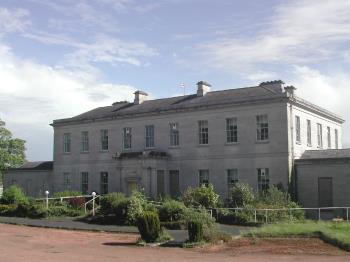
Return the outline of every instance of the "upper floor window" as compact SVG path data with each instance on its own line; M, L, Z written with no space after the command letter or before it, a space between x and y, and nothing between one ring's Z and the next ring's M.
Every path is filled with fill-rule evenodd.
M228 169L227 172L227 178L228 192L230 192L230 191L234 186L234 185L238 183L238 170L236 169Z
M109 146L108 143L108 130L104 129L106 130L102 130L100 131L101 135L101 150L106 151L107 151Z
M308 146L312 146L312 135L311 124L311 120L307 120L307 144Z
M227 119L226 120L226 133L227 143L236 143L238 140L238 133L237 122L237 118L229 118Z
M299 116L295 116L295 125L296 137L296 141L297 143L301 143L301 131L300 122L300 118Z
M147 148L153 148L155 146L154 143L154 125L147 125L145 128L145 143L146 141L145 146Z
M101 172L100 175L100 194L108 194L108 172Z
M339 143L338 145L339 142L338 131L339 130L335 129L335 149L339 149Z
M203 186L203 185L207 187L209 186L209 170L199 170L199 186Z
M89 173L87 172L82 172L81 175L81 190L83 195L88 194L88 192L89 186L88 188L89 182Z
M170 146L179 146L179 127L178 123L170 123Z
M71 134L69 133L65 133L63 136L63 152L66 153L70 153L71 151Z
M269 169L267 168L259 168L258 170L257 168L258 176L258 191L260 192L264 192L268 190L269 188L270 181L269 176Z
M88 152L89 150L89 136L88 131L83 131L81 134L81 151L84 152Z
M202 121L198 121L199 135L199 144L201 145L205 145L209 143L208 138L208 134L209 131L208 126L208 121L206 120L200 120Z
M322 125L318 123L317 126L317 133L318 143L318 147L321 148L323 147L323 138L322 129Z
M331 148L331 128L329 127L327 127L327 147L330 148Z
M266 115L259 115L256 117L257 127L257 140L260 141L267 141L269 138L269 133L268 120L268 116Z
M132 147L132 128L128 127L124 127L126 128L123 128L123 148L126 149L131 149Z

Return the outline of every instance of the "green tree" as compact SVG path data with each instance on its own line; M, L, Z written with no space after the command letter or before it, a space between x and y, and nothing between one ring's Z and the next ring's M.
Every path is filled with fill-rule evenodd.
M17 167L24 163L25 157L25 141L21 139L13 138L10 130L5 127L5 122L0 119L0 174L2 178L4 172L9 168Z

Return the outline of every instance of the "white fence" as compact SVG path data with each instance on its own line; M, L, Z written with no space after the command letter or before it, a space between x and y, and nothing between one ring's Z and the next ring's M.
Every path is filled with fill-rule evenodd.
M319 207L315 208L290 208L268 209L258 209L236 208L215 208L211 210L215 211L216 219L218 220L220 212L225 210L230 211L234 211L235 213L245 211L252 212L254 216L254 221L253 222L258 223L258 216L264 216L264 223L269 223L269 216L274 212L285 212L289 215L289 219L292 220L293 216L293 211L304 211L306 216L311 219L320 220L326 220L334 218L337 218L349 221L349 211L350 207Z

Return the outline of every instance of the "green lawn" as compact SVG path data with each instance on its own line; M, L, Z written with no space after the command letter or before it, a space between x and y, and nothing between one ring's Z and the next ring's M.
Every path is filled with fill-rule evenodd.
M284 223L268 225L250 231L243 236L264 238L265 237L296 237L300 236L307 237L318 237L322 239L327 242L349 251L350 251L350 222L315 222L307 221L303 223Z

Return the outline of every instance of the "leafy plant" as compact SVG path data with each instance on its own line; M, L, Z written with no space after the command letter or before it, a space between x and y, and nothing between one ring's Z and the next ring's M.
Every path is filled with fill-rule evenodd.
M23 192L22 189L14 185L12 186L11 186L5 190L4 190L3 194L1 198L1 203L6 204L29 204L28 199Z
M137 222L138 218L142 215L145 210L145 208L147 205L146 197L144 193L140 191L136 190L134 191L133 191L131 196L129 199L127 209L127 223L131 225L135 225Z
M204 232L203 228L203 224L201 221L195 220L196 221L192 221L188 222L188 228L189 242L201 242L203 239Z
M202 185L202 186L197 188L193 188L189 187L184 193L182 197L182 199L184 203L187 207L198 207L213 208L217 206L219 201L219 195L215 193L214 189L212 184L209 184L209 186Z
M156 242L161 235L162 231L161 232L160 221L157 213L149 211L145 211L143 214L138 216L137 223L138 228L142 239L147 243Z
M56 198L65 197L76 196L80 196L81 194L82 193L78 191L74 191L67 190L63 191L62 191L54 193L54 197Z
M230 196L228 200L228 206L231 207L243 207L247 205L251 205L255 200L255 198L254 193L252 189L248 184L238 183L232 188L230 192Z
M100 212L103 216L107 216L111 215L116 217L119 222L125 222L127 214L127 210L129 202L128 197L127 199L123 193L109 193L111 194L104 195L100 200Z
M181 220L185 212L186 207L182 202L169 199L171 200L166 200L163 203L159 208L159 213L160 221L165 222L172 222Z

